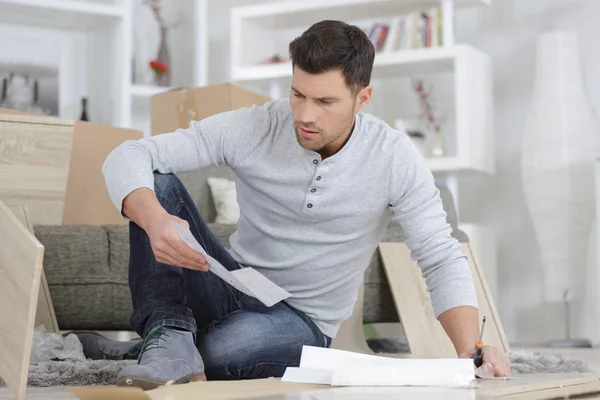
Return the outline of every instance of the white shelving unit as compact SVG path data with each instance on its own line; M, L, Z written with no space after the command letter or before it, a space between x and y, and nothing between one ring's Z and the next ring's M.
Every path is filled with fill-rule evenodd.
M165 87L148 85L138 84L132 84L130 88L130 93L133 98L143 99L147 99L156 94L162 93L171 89L170 87Z
M171 89L166 87L157 87L145 84L136 84L132 79L133 71L132 64L135 52L134 29L139 17L136 13L142 0L0 0L0 23L23 30L30 29L34 32L51 32L63 37L83 37L83 40L71 41L67 40L62 44L59 69L59 90L61 117L79 118L81 96L89 97L89 113L93 122L136 129L149 133L149 99L153 94ZM170 38L172 60L177 70L172 79L173 86L204 86L207 82L208 38L206 0L167 0L164 7L178 8L185 17L184 32L178 37ZM190 58L179 63L179 54L174 51L172 44L179 46L178 51Z
M101 2L74 0L1 0L0 5L0 21L15 24L34 25L34 26L78 31L94 29L108 24L121 22L126 16L126 10L121 3L114 1Z
M443 47L434 47L377 53L372 76L373 81L382 82L415 74L424 75L451 74L453 83L453 132L443 133L452 137L453 151L441 158L428 158L429 168L441 178L446 180L458 201L458 173L471 172L491 174L494 170L492 119L493 103L491 62L488 55L468 44L455 44L453 21L456 8L489 5L488 0L305 0L265 3L236 7L231 10L231 81L268 94L274 98L287 94L292 76L291 63L262 64L263 60L275 54L287 57L287 44L314 23L326 19L337 19L360 25L368 21L388 21L395 16L441 5L443 18ZM375 89L374 97L379 95Z

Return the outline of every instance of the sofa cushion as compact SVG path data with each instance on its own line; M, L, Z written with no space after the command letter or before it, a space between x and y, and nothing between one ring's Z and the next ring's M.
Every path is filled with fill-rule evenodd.
M214 222L217 215L215 206L208 182L208 177L215 177L233 179L233 172L229 167L224 166L220 167L213 167L187 172L177 174L178 178L181 180L197 207L204 220L210 223Z
M79 284L104 283L110 274L108 237L103 227L94 226L42 225L36 225L34 229L35 235L45 248L44 268L48 281L54 284Z
M129 255L130 251L129 244L129 230L128 226L105 226L108 240L110 263L110 270L111 278L116 282L127 282L128 278L129 260Z
M125 259L115 257L114 246L109 246L109 236L105 227L89 226L34 226L35 235L45 248L44 261L44 268L58 323L61 329L130 329L129 318L131 311L131 303L126 274L116 273L127 269L128 251ZM124 232L127 238L127 227L115 227L115 231ZM128 246L127 239L123 245ZM120 242L116 248L122 247ZM114 244L120 241L114 240Z

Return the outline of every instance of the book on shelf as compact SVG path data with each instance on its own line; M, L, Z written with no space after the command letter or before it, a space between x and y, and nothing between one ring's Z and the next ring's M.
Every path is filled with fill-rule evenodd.
M391 52L414 49L434 47L438 47L442 45L442 16L440 7L434 7L425 11L416 11L403 15L396 16L387 22L375 22L363 27L363 29L375 47L376 52Z

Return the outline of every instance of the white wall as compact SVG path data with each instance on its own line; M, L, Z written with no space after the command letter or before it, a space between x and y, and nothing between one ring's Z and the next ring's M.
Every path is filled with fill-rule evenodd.
M220 83L229 81L229 70L230 66L229 57L230 45L229 47L230 35L230 9L233 7L264 2L268 2L268 0L221 0L217 1L208 1L209 27L209 51L210 57L208 69L209 69L208 80L210 84Z
M592 105L597 108L600 102L600 57L596 42L600 1L593 0L493 0L493 5L486 9L471 10L461 13L457 19L457 40L471 43L493 57L495 98L495 131L497 175L491 179L466 179L461 186L461 215L464 221L483 221L494 228L498 240L499 304L501 316L510 341L533 343L563 337L562 319L564 311L560 305L544 304L541 295L541 264L539 250L536 246L531 220L527 212L520 180L520 147L533 86L535 45L537 35L547 30L562 29L574 30L579 36L585 82ZM589 298L586 315L582 309L574 310L572 335L590 338L596 342L600 340L597 322L600 318L598 299ZM590 275L589 287L596 292L600 282L597 276Z
M597 107L600 103L600 55L596 48L598 17L600 13L600 0L492 0L492 6L457 12L457 41L469 43L491 55L494 68L495 112L495 131L497 175L490 178L466 177L460 185L460 212L463 222L484 223L492 229L497 239L498 296L497 304L509 340L514 343L540 343L563 336L562 307L544 304L541 299L541 262L520 185L520 146L533 85L535 41L538 34L551 29L571 29L579 34L583 59L584 75L592 104ZM223 0L209 3L210 23L210 59L209 82L213 83L227 81L229 68L229 7L251 3L251 0ZM600 338L597 322L600 318L599 301L595 299L588 299L586 320L581 308L574 311L572 336L585 336L598 342ZM391 103L381 110L386 120L392 118L399 103L387 102L388 94L384 103ZM597 276L588 283L591 288L600 287ZM450 98L447 93L439 95L440 99ZM447 86L442 80L439 85Z

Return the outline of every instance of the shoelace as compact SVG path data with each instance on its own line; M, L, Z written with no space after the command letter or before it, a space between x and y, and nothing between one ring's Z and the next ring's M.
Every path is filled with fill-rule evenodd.
M140 344L137 344L128 351L132 354L139 352L138 360L138 364L140 363L142 355L147 351L152 349L159 348L164 348L164 346L160 346L159 343L160 338L164 335L168 336L170 330L162 326L158 326L152 330Z

